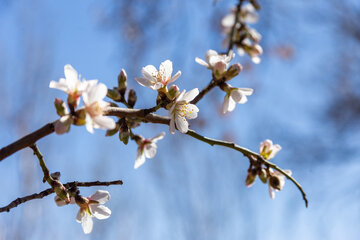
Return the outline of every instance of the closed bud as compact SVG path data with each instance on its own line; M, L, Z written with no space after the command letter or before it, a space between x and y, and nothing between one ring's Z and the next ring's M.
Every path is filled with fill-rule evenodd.
M250 169L249 168L248 173L245 183L247 187L251 187L253 184L255 180L257 175L256 174L256 170L254 169Z
M63 116L67 114L67 108L65 103L62 99L56 98L55 99L54 104L58 115L61 116Z
M263 183L267 183L267 174L265 169L261 168L257 171L259 172L257 173L260 179Z
M172 100L176 98L180 93L179 89L176 85L172 85L169 89L168 94L169 99Z
M127 86L127 75L124 69L123 68L118 76L118 89L121 95L124 96Z
M74 115L74 119L73 124L79 126L83 125L87 122L85 121L86 115L86 110L84 109L80 109L76 111Z
M130 90L128 94L128 104L129 104L131 108L133 108L137 100L137 96L135 90L131 89Z
M237 76L242 70L242 65L240 63L236 63L236 64L231 65L227 71L225 75L225 77L226 81L227 81Z
M108 89L107 93L107 97L108 97L115 101L119 101L121 100L121 96L119 90L116 88L112 89Z
M126 121L125 118L122 118L120 121L119 133L119 137L120 141L122 141L126 146L128 143L130 135L130 131L129 129Z
M221 61L218 62L214 65L213 70L214 75L217 80L221 79L226 71L227 65L225 62Z
M281 180L279 176L275 175L271 175L269 179L269 183L271 187L277 190L281 190L282 188Z

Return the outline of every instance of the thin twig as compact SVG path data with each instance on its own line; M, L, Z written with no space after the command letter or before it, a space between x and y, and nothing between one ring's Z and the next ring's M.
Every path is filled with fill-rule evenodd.
M264 159L260 154L253 152L250 150L246 148L240 146L232 142L223 141L209 138L201 135L192 130L189 130L186 134L197 139L206 143L207 143L212 146L217 145L227 147L235 150L241 152L244 156L248 157L253 156L265 165L270 167L273 169L278 171L288 178L288 179L294 183L301 193L306 206L307 208L308 204L308 201L306 195L306 194L299 183L292 177L276 165Z
M242 5L244 0L239 0L236 10L235 17L234 26L233 24L230 36L230 40L229 45L227 50L227 54L229 54L233 47L234 43L234 41L233 41L236 30L236 26L240 19L239 17Z
M32 194L21 198L18 198L6 206L0 208L0 212L9 212L10 210L11 209L16 207L21 204L31 200L37 199L41 199L45 197L54 193L54 191L51 187L39 193ZM75 181L73 182L69 182L63 185L68 189L74 187L83 187L100 186L121 185L124 183L120 180L116 180L116 181L103 182L99 181L89 182L79 182Z

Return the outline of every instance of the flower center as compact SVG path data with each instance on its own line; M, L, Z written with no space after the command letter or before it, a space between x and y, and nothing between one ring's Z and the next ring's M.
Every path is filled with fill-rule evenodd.
M189 104L182 104L178 110L178 111L182 117L186 117L190 116L193 112L193 110L191 109L189 109Z
M86 107L86 111L90 114L91 117L95 117L103 114L103 110L98 102L97 101L90 104L90 105Z

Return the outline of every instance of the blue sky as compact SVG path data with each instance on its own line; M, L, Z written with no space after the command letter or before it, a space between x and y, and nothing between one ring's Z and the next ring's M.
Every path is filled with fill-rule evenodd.
M110 191L112 197L107 205L113 212L110 218L102 221L96 220L91 235L84 235L80 225L75 222L77 206L58 208L53 201L53 196L27 203L0 215L0 239L36 239L43 238L64 239L250 239L360 239L359 173L360 165L356 156L349 154L340 159L336 153L330 154L334 143L328 123L319 122L318 118L328 101L326 85L316 76L328 74L320 70L325 65L324 56L332 52L333 41L329 24L311 24L306 11L311 7L306 0L295 4L278 1L280 19L275 17L274 33L265 30L270 8L265 7L260 14L260 23L254 26L263 33L265 57L260 65L254 65L230 83L235 86L255 88L254 95L249 97L249 102L236 108L228 117L217 114L223 100L223 93L216 89L199 103L199 119L192 122L195 130L207 136L222 139L226 137L257 152L259 142L269 138L284 148L273 161L286 169L290 168L309 196L310 206L306 209L299 193L293 184L287 181L284 190L278 193L275 200L269 199L267 186L258 182L249 190L244 184L248 162L240 154L220 147L211 147L179 133L169 135L167 126L146 124L135 130L146 137L152 137L162 131L167 133L165 139L159 142L158 154L137 170L133 169L137 146L132 142L125 146L115 137L105 138L103 130L98 130L92 135L82 127L72 127L70 133L60 136L52 135L37 142L51 171L61 171L63 182L76 180L83 181L123 179L125 185L118 187L100 188ZM136 89L139 98L136 107L150 107L154 105L156 95L150 90L137 85L133 78L141 75L140 68L148 64L157 65L169 58L174 62L174 71L181 70L183 74L177 82L181 89L203 88L211 78L209 71L194 62L195 56L202 57L209 48L221 51L222 35L216 31L216 23L236 1L221 1L214 7L210 1L162 1L161 15L145 33L147 45L136 62L129 62L133 45L118 33L116 26L104 27L104 19L112 10L114 1L13 1L0 11L0 71L4 74L1 80L0 105L4 112L0 117L0 145L3 146L57 118L53 103L55 97L66 98L62 92L48 88L49 81L63 77L63 65L72 64L85 79L98 79L110 88L116 84L116 78L121 68L129 69L129 86ZM0 195L0 204L4 205L20 196L40 191L48 187L41 182L41 171L30 150L24 150L1 162L0 181L4 193ZM294 48L294 57L286 61L273 53L274 47L288 45ZM312 152L306 140L325 137L325 148L314 140L314 148L327 149L324 155ZM98 188L81 188L83 196L91 195ZM359 142L358 132L353 132L354 146ZM248 59L237 57L236 61L249 65ZM286 23L281 16L292 15ZM146 10L139 8L139 13Z

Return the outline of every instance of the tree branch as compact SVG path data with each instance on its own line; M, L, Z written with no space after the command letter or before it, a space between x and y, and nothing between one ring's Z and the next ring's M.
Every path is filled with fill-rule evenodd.
M292 177L280 168L277 165L266 160L259 154L252 151L246 148L240 146L232 142L223 141L209 138L201 135L192 130L189 130L186 134L197 139L206 143L207 143L212 146L217 145L222 146L233 149L240 152L245 156L248 157L253 156L259 161L265 165L273 169L278 171L291 181L294 183L301 193L306 206L307 208L308 206L308 201L306 195L306 194L299 183Z
M21 204L31 200L37 199L41 199L55 192L52 188L49 188L39 193L32 194L21 198L18 198L6 206L0 208L0 213L3 212L9 212L10 210L11 209L16 207ZM89 182L79 182L75 181L73 182L69 182L63 185L68 189L74 187L83 187L100 186L121 185L124 183L120 180L116 180L116 181L103 182L99 181Z

